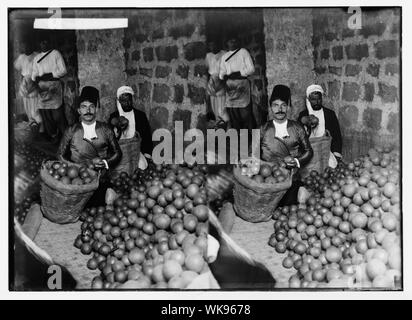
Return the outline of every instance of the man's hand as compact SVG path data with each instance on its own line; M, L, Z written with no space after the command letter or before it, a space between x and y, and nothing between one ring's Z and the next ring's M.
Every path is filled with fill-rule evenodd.
M93 165L96 170L100 170L106 168L106 163L103 159L99 158L96 158L92 160L93 164Z
M284 162L285 162L287 168L289 168L289 169L298 167L298 163L296 159L290 156L288 156L284 158Z

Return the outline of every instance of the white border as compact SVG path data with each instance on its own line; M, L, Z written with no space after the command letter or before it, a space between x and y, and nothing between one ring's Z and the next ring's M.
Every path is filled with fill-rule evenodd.
M0 248L1 254L0 299L98 299L102 300L109 299L123 300L130 299L149 300L166 299L170 300L185 299L201 300L206 299L266 300L277 299L320 299L324 300L337 299L383 299L387 300L396 299L412 299L412 248L411 244L412 228L412 208L408 190L412 190L410 161L411 157L411 144L408 139L410 135L410 126L412 102L411 95L403 94L402 100L403 126L403 216L404 292L333 292L327 291L305 292L263 292L251 291L243 292L239 291L233 292L93 292L45 292L41 293L27 292L8 292L8 232L8 159L5 151L1 158L0 181L3 182L0 194L1 213L0 222ZM402 89L403 93L410 93L411 80L407 71L412 70L411 65L412 56L410 51L412 23L411 6L410 1L314 1L316 2L290 0L284 1L266 1L254 0L253 6L281 7L310 6L403 6L403 19L402 71L403 69ZM130 1L118 0L114 2L106 0L86 4L78 0L56 0L52 1L38 0L35 7L115 7L165 7L173 5L175 7L204 7L207 3L207 7L237 7L241 6L250 7L250 1L232 1L210 0L206 3L201 1L188 0L172 2L168 1L148 0ZM8 22L7 7L29 7L33 5L23 0L9 1L0 1L1 26L0 30L1 58L1 89L3 110L8 110L6 100L8 90L7 61L7 28ZM8 142L7 113L4 111L0 119L0 131L1 147L7 150Z

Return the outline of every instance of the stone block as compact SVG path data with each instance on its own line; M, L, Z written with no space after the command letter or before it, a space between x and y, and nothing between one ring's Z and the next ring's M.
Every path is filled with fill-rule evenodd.
M399 45L398 41L394 40L384 40L377 42L375 45L375 52L376 58L381 59L396 57L399 55Z
M359 99L360 93L360 88L358 84L353 82L345 82L343 85L342 99L346 101L356 101Z
M194 75L198 77L201 77L208 74L208 67L205 65L195 65L194 70Z
M206 46L204 42L197 41L199 42L194 42L186 44L184 47L184 52L186 60L191 61L197 59L204 59L206 55Z
M324 49L320 51L322 52L321 53L320 56L321 54L321 59L327 59L325 60L329 59L330 53L329 54L329 49Z
M341 85L340 81L335 80L333 81L328 82L328 97L332 99L339 99L340 95L340 91Z
M372 130L376 130L376 131L381 129L382 114L382 110L381 109L371 108L366 108L363 113L363 124L367 129Z
M186 79L188 78L189 68L189 66L187 65L179 65L176 70L176 74L180 76L181 78Z
M140 58L140 50L134 50L132 53L131 57L133 61L138 61Z
M168 85L164 84L154 84L153 95L153 101L159 103L164 103L168 102L170 97L171 91Z
M399 113L397 113L391 112L388 117L387 130L391 133L398 135L399 134L400 120Z
M347 64L345 68L345 75L348 76L356 76L361 72L362 68L360 65L357 65Z
M154 57L154 51L152 47L147 47L143 49L143 59L145 62L149 62L153 61Z
M178 58L178 49L176 45L172 46L160 46L155 48L156 55L158 60L160 61L164 61L169 62L173 60Z
M168 124L169 112L167 108L163 107L157 107L152 109L151 108L149 120L152 130L155 130L161 128L169 128Z
M366 70L368 74L369 74L374 77L378 77L379 76L380 66L381 65L374 63L370 63L372 64L369 64Z
M385 65L385 74L388 75L392 75L399 74L399 64L395 63L389 63Z
M204 88L200 88L193 85L194 84L189 84L188 87L188 95L190 99L192 104L203 104L205 103L206 93Z
M153 75L153 70L150 68L139 68L139 74L143 76L149 77L150 79Z
M353 44L349 44L351 45L346 45L345 48L346 55L348 59L352 59L360 61L363 58L365 58L369 56L369 52L368 45L366 44L358 44L360 45Z
M151 92L152 86L150 82L144 81L146 82L140 83L139 84L139 99L143 101L150 101L151 99Z
M343 46L337 46L332 48L332 55L334 60L342 60L343 58Z
M330 66L328 67L329 73L330 73L340 76L342 75L342 67Z
M360 30L360 34L367 38L371 36L380 36L384 33L386 28L386 24L381 22L375 22L377 23L363 25L361 29Z
M395 102L398 98L398 89L396 86L388 85L384 84L386 83L379 82L378 84L379 90L378 95L381 97L383 102L388 103Z
M169 66L157 66L155 70L155 77L158 78L166 78L171 72L171 67Z
M345 105L339 109L338 117L339 119L340 127L344 130L347 128L355 127L358 121L359 113L359 111L357 107L352 105Z

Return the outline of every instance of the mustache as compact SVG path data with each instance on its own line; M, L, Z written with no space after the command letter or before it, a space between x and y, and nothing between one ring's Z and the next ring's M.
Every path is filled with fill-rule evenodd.
M88 115L92 116L95 114L88 113L83 116L90 116Z

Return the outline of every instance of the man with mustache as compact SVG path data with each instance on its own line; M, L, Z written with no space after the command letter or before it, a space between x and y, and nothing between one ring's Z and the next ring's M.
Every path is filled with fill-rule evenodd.
M256 143L260 148L261 159L268 162L278 162L288 156L288 160L285 165L291 169L303 167L310 161L313 155L313 151L307 134L303 126L298 122L287 118L289 108L291 107L291 93L289 87L282 85L276 85L273 90L269 101L270 105L269 110L268 121L260 129L260 143ZM297 203L297 194L300 186L298 171L294 175L292 185L280 202L279 206L291 205ZM255 151L254 154L259 154Z
M110 126L105 123L96 120L96 111L99 106L99 92L95 87L85 86L82 90L79 100L78 112L80 121L67 129L64 134L57 153L59 159L81 164L88 165L92 164L95 170L101 171L101 178L98 189L90 200L89 205L104 205L104 196L107 188L106 175L107 171L115 167L122 157L122 153L120 147Z
M303 111L299 114L298 120L301 121L304 116L313 115L318 118L319 122L316 126L312 127L310 137L321 137L325 135L326 131L328 131L332 138L331 147L331 151L329 159L329 167L336 167L338 161L341 161L342 157L342 137L339 122L334 111L323 106L322 97L324 93L323 88L318 85L312 85L307 88L306 97L306 103L307 109Z

